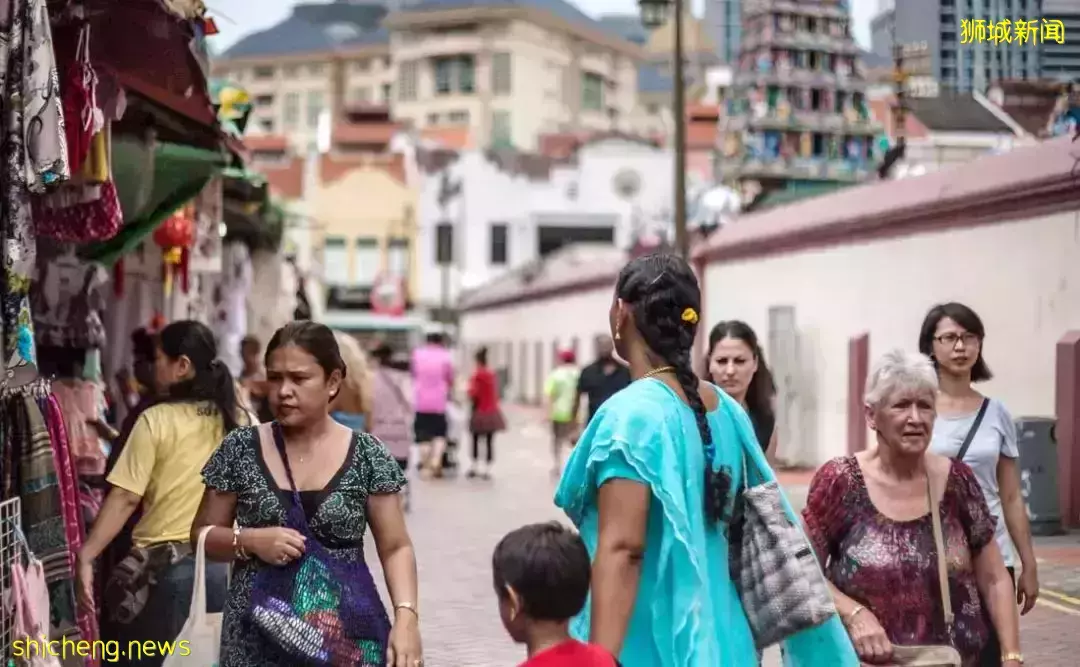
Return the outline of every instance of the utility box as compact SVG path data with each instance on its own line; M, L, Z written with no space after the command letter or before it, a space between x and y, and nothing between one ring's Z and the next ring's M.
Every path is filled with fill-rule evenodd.
M1063 533L1057 474L1058 466L1056 432L1056 419L1041 417L1023 417L1015 421L1020 458L1021 489L1030 522L1032 535L1057 535Z

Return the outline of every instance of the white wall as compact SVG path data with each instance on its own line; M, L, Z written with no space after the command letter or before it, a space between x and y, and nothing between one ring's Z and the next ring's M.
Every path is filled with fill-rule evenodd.
M1055 342L1069 330L1080 329L1080 211L978 227L921 234L896 239L816 249L743 261L714 263L706 269L706 325L732 318L747 320L763 341L768 341L768 309L772 306L794 306L803 368L777 370L796 373L807 390L803 442L779 444L782 451L803 450L809 460L821 462L846 452L848 339L869 332L871 361L892 347L916 349L920 324L927 310L936 303L958 300L977 310L986 327L985 357L996 378L979 388L1004 401L1015 417L1054 415Z
M470 349L479 345L489 345L493 351L492 363L496 368L505 366L505 344L512 343L513 352L510 359L510 385L507 396L514 399L537 400L538 377L543 379L553 366L553 343L568 349L577 337L578 365L584 365L594 360L594 340L596 336L609 334L608 314L612 297L613 286L563 295L550 299L531 301L510 307L462 313L460 320L460 337L462 346ZM538 372L535 348L537 341L542 345L543 362ZM527 350L524 372L520 361L522 344Z

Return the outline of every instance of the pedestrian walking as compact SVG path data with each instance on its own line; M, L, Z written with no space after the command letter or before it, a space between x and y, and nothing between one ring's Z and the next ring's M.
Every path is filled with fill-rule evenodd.
M353 337L340 331L335 331L334 336L346 367L346 373L338 393L331 403L331 416L339 423L355 431L364 431L368 429L371 421L372 399L372 378L367 356L357 340Z
M602 648L577 641L569 635L570 620L584 608L590 585L590 565L588 552L580 537L567 528L555 522L524 526L509 533L496 546L493 557L493 572L501 620L514 642L526 645L527 659L520 667L619 667L614 657Z
M629 385L631 378L629 370L626 365L615 358L615 347L610 335L598 336L595 342L596 359L582 370L572 410L575 417L580 414L581 397L586 396L588 420L592 418L606 400Z
M398 494L406 481L400 468L383 445L369 434L352 430L335 422L328 412L347 371L332 331L323 325L300 320L277 330L267 347L266 364L273 423L235 430L225 439L202 471L206 488L189 536L194 544L205 526L214 526L205 539L208 559L233 563L233 575L224 611L220 656L220 667L265 667L301 664L346 664L369 667L422 665L419 625L416 561ZM364 558L363 537L369 525L382 566L393 611L392 626Z
M156 339L155 382L160 398L137 416L107 479L112 486L77 560L77 598L82 609L94 610L95 564L102 552L119 536L129 518L141 507L141 515L132 532L132 548L112 570L102 573L106 578L103 600L103 631L126 647L129 642L170 642L176 639L188 616L194 578L194 560L188 538L202 488L199 472L226 434L238 428L241 415L230 371L218 358L213 333L202 323L181 320L164 328ZM228 574L226 565L217 564L206 569L209 612L221 611ZM123 658L121 663L143 667L160 665L164 656L150 654Z
M414 427L415 436L420 450L421 474L426 477L442 477L444 458L446 452L448 427L447 418L447 404L450 399L455 378L452 356L445 343L445 336L440 333L432 333L427 336L427 342L412 352L411 369L414 388L414 405L416 412Z
M720 387L746 410L752 422L758 441L771 461L776 454L776 416L774 404L776 389L772 374L766 362L755 332L747 323L737 320L721 321L714 326L709 336L706 364L711 381Z
M488 364L488 349L482 346L475 354L475 369L469 381L468 394L472 406L469 429L472 437L472 454L471 467L467 474L469 478L479 477L489 481L494 460L494 437L496 433L505 430L506 425L499 403L499 390L497 377ZM486 444L484 457L481 456L481 441Z
M608 316L617 354L628 361L632 384L605 401L590 421L569 458L554 500L576 524L592 558L592 602L570 625L573 637L589 639L616 655L625 667L726 666L758 665L759 656L748 615L731 574L728 535L749 465L768 483L775 482L743 410L718 387L698 380L690 364L701 306L697 277L683 258L660 253L634 259L621 270ZM857 664L853 648L835 616L822 624L787 637L787 658L794 664L850 667ZM782 503L788 520L796 520L789 503Z
M411 381L408 372L397 369L391 366L395 351L384 342L374 348L371 355L374 362L372 373L372 401L370 433L385 445L405 475L407 481L411 476L411 454L414 441L413 428L415 413L413 406ZM402 493L404 509L408 511L411 496L410 485L406 484Z
M559 365L551 371L545 383L545 396L547 400L549 418L552 428L553 476L561 474L564 449L570 447L576 440L578 429L577 415L574 409L581 372L576 363L576 356L573 350L564 350L559 353Z
M955 649L964 667L989 664L1020 667L1022 660L1013 588L994 537L994 521L972 470L966 464L928 452L936 414L937 376L928 357L896 350L884 356L875 367L866 386L866 421L876 435L876 447L855 455L834 459L819 469L813 479L803 514L808 534L832 584L836 605L861 658L867 662L909 664L899 659L902 653L910 658L913 645ZM979 660L989 636L988 616L998 633L1003 651L986 663Z
M995 539L1011 579L1016 582L1016 600L1024 615L1034 608L1039 592L1037 565L1027 512L1022 494L1016 428L1011 415L1001 401L983 395L972 385L991 379L992 375L983 354L984 326L978 315L966 305L953 302L935 306L926 314L919 336L919 350L932 359L940 381L936 403L937 413L930 448L932 452L965 462L974 472L995 523ZM992 627L985 654L988 661L1001 654L998 638ZM1018 581L1016 577L1017 564L1021 570Z

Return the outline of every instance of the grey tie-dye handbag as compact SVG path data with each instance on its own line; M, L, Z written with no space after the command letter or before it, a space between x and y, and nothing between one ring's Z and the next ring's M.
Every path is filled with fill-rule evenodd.
M826 581L809 542L800 528L785 511L781 489L776 481L766 482L755 464L748 472L747 460L749 453L743 450L743 491L737 498L730 534L730 571L759 650L763 650L801 631L821 625L837 613Z

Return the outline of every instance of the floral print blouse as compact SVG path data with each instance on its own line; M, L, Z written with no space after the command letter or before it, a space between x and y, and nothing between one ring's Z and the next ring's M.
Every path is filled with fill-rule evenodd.
M966 665L975 662L989 635L989 619L981 604L974 567L974 557L994 539L994 522L972 470L961 462L953 462L940 506L952 605L955 616L952 640L947 634L941 602L936 550L930 514L908 521L895 521L881 514L872 503L860 467L854 456L832 459L815 473L803 514L810 539L832 585L873 612L894 645L952 644L962 655Z

